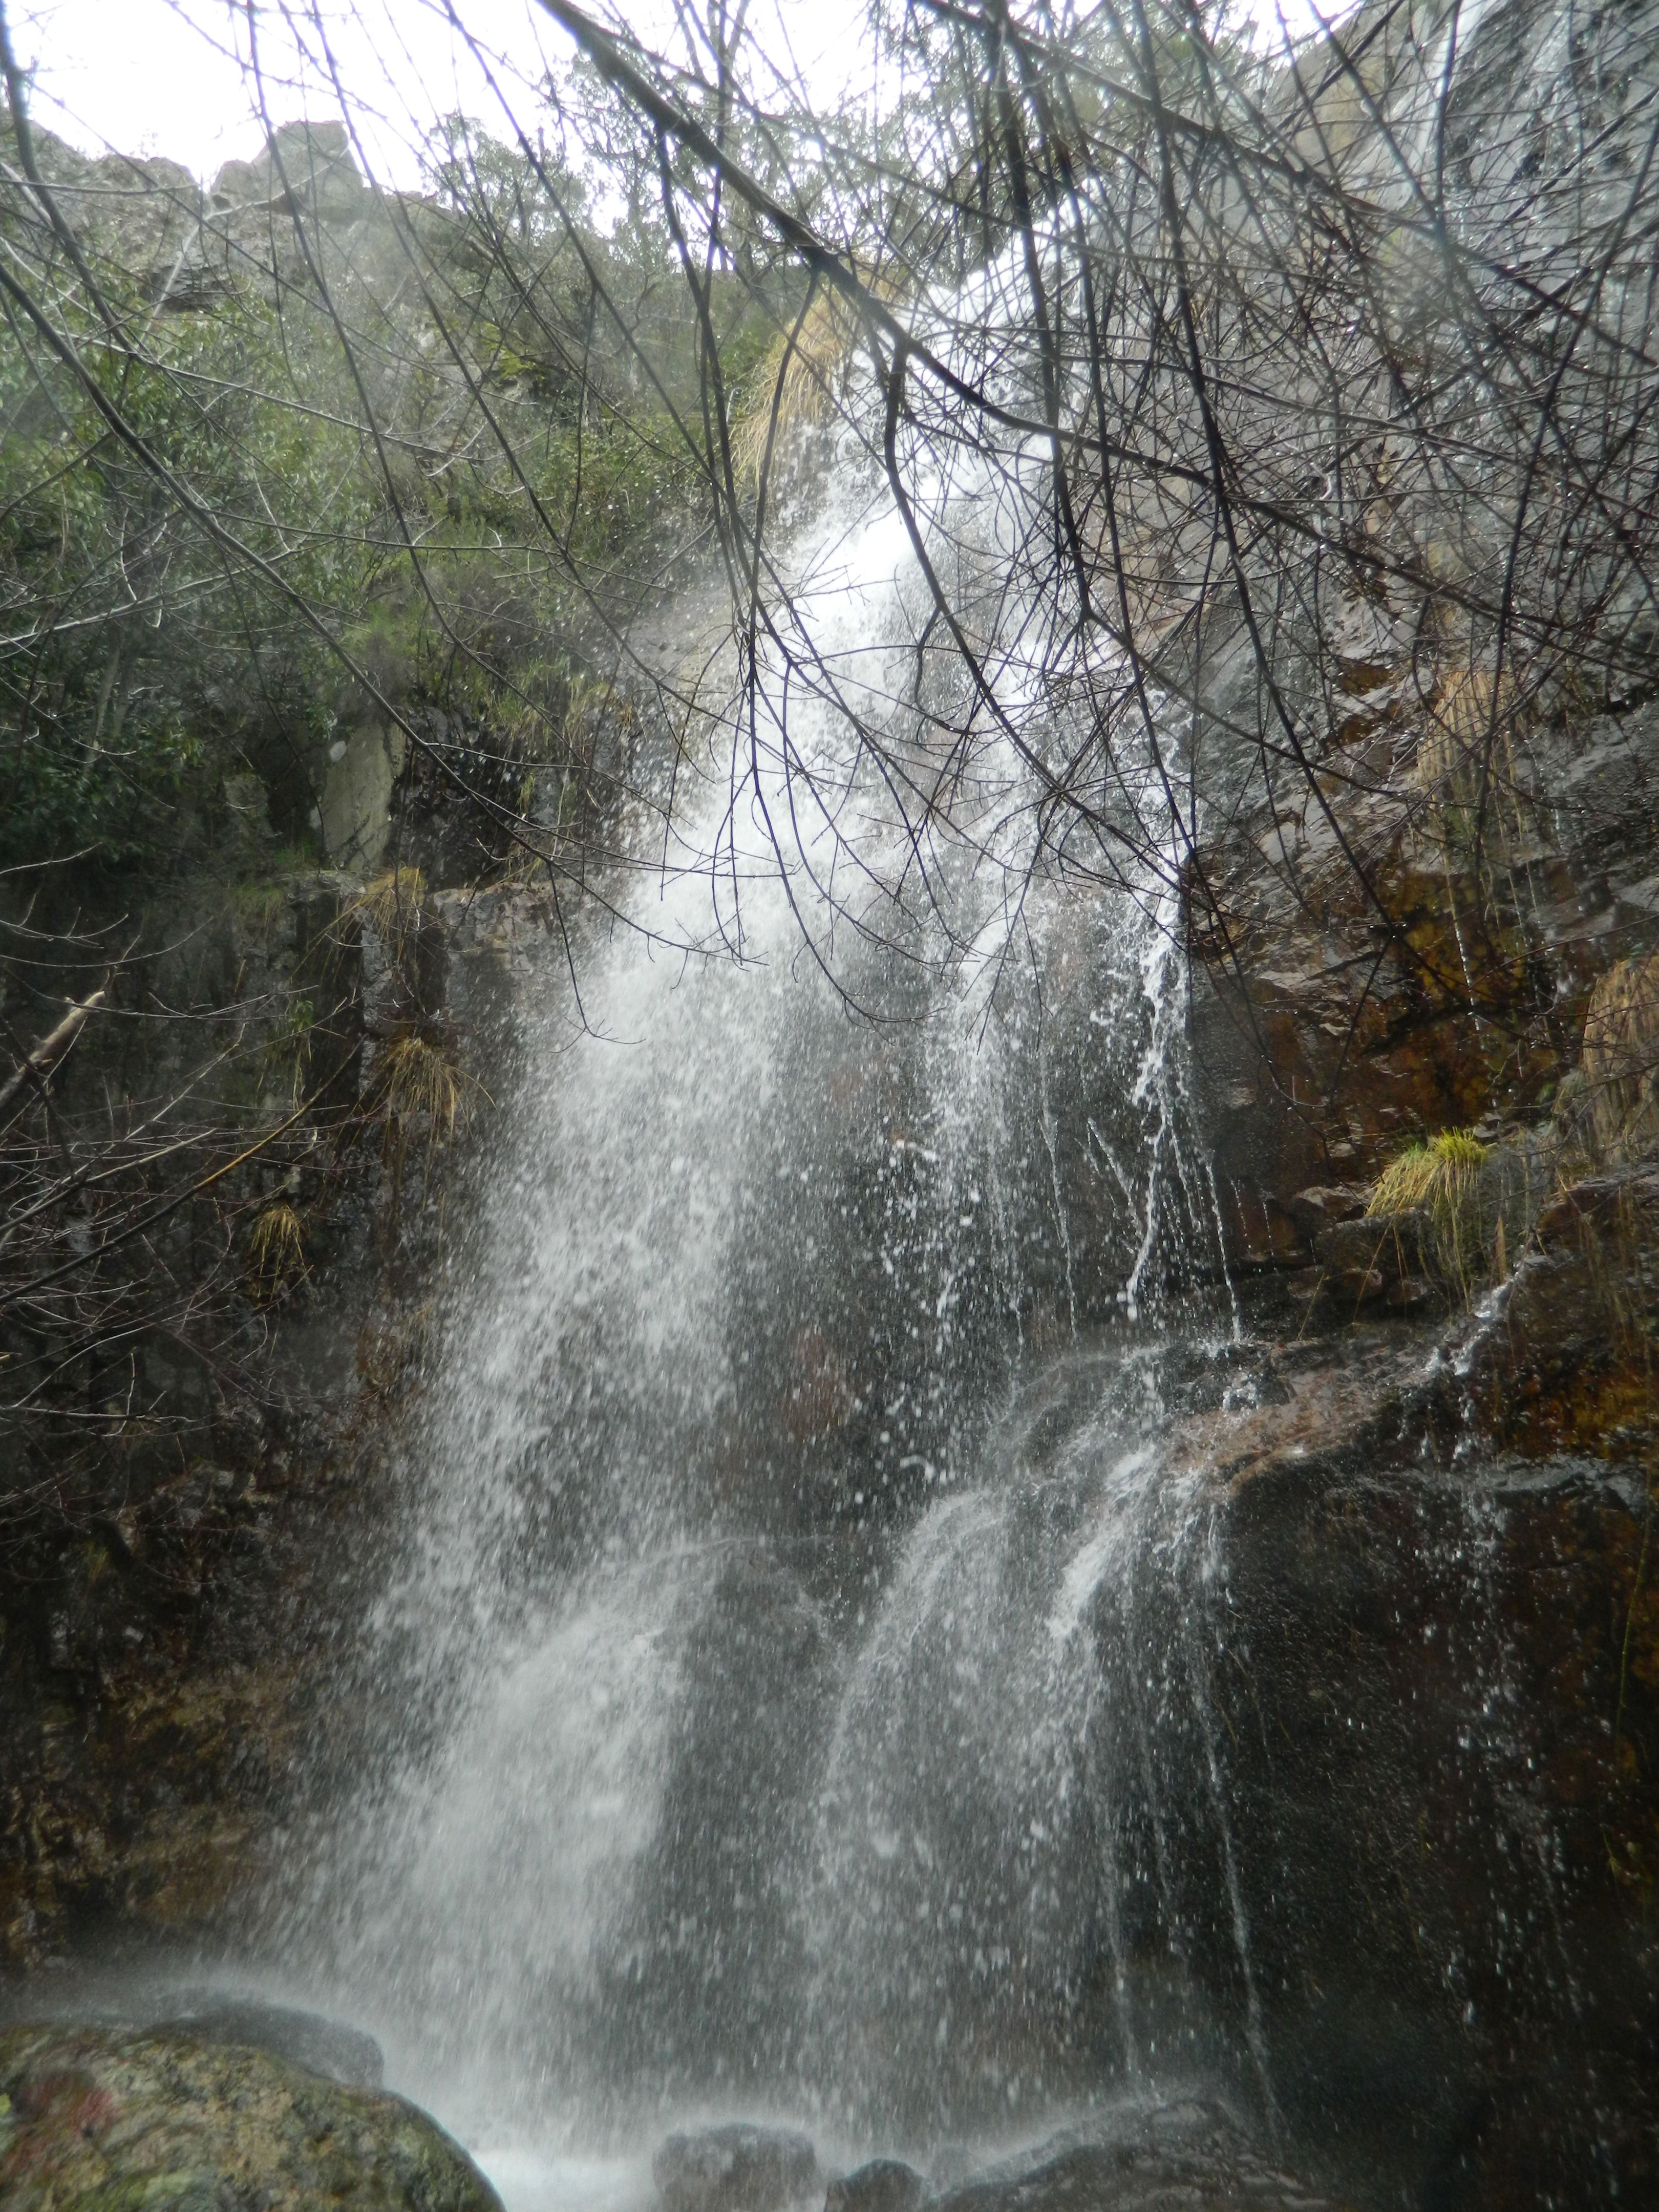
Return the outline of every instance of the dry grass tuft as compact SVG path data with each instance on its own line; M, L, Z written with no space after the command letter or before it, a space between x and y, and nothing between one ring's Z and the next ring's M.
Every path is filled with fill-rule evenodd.
M1366 1210L1368 1218L1384 1218L1411 1213L1425 1216L1424 1254L1443 1281L1466 1304L1498 1274L1508 1269L1508 1237L1504 1211L1498 1207L1489 1224L1484 1185L1494 1150L1467 1130L1449 1130L1407 1149L1385 1169L1374 1188Z
M1455 1191L1474 1178L1490 1155L1491 1148L1468 1131L1451 1130L1408 1147L1385 1169L1375 1187L1366 1210L1369 1216L1376 1217L1417 1210L1432 1203L1438 1194Z
M269 1304L307 1274L302 1224L295 1208L284 1200L266 1206L256 1218L249 1235L246 1256L249 1288L256 1304Z
M450 1052L412 1030L391 1040L377 1070L377 1087L381 1110L401 1134L425 1124L430 1146L449 1141L469 1109L476 1086Z
M1659 953L1618 961L1595 984L1588 1008L1583 1044L1583 1072L1588 1093L1589 1123L1595 1158L1608 1160L1636 1159L1650 1154L1659 1143Z
M427 891L423 874L419 868L399 866L380 874L344 911L361 919L394 951L400 948L407 934L416 927Z
M489 1096L466 1072L451 1046L410 1024L392 1036L375 1064L362 1117L382 1130L382 1157L388 1173L386 1232L395 1238L411 1145L424 1133L423 1187L428 1197L435 1154L453 1138L477 1098Z
M823 423L834 410L836 385L854 343L856 329L852 310L838 295L822 290L815 295L799 328L781 332L755 375L752 401L734 422L732 441L733 465L739 483L757 484L770 440L775 454L798 427Z
M1524 836L1526 807L1517 772L1514 740L1530 714L1530 707L1511 671L1495 681L1491 671L1466 667L1453 671L1437 685L1418 735L1414 773L1418 786L1431 794L1443 831L1454 830L1469 809L1480 803L1484 790L1490 793L1489 816L1493 831L1504 837Z

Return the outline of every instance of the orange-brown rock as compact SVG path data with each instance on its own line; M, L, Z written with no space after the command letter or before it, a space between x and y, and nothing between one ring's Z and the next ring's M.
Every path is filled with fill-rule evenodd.
M1659 971L1650 954L1659 916L1651 866L1650 812L1659 720L1648 712L1539 736L1531 799L1522 791L1486 818L1426 783L1412 752L1334 754L1321 787L1239 822L1192 860L1187 883L1189 942L1194 957L1194 1036L1229 1249L1235 1262L1256 1267L1308 1263L1316 1228L1295 1201L1307 1189L1368 1182L1409 1141L1449 1128L1537 1121L1583 1051L1602 1143L1632 1159L1659 1140L1652 1064L1659 1048ZM1559 781L1562 805L1543 803Z
M1468 1355L1469 1401L1482 1427L1497 1440L1529 1454L1571 1451L1652 1465L1659 1438L1659 1376L1653 1352L1659 1329L1659 1168L1650 1164L1585 1179L1563 1191L1539 1218L1533 1248L1503 1288Z
M1590 996L1583 1033L1583 1066L1595 1151L1608 1162L1635 1159L1659 1152L1659 953L1619 962L1599 981Z

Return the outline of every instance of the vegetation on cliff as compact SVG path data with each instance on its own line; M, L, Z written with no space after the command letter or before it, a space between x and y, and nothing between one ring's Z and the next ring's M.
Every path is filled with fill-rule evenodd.
M433 987L430 888L537 870L556 915L603 856L641 729L616 690L617 630L672 574L688 535L685 416L701 325L677 289L663 228L641 218L602 233L584 217L585 185L562 161L509 151L459 118L433 125L423 194L372 193L338 126L276 130L260 161L230 165L210 197L167 161L88 161L28 122L24 86L11 68L0 191L5 317L0 333L0 988L14 1060L0 1133L7 1519L54 1521L82 1486L58 1482L68 1464L164 1456L249 1388L264 1311L303 1281L319 1202L367 1132L385 1155L395 1214L411 1135L439 1142L471 1092ZM764 340L742 298L714 305L730 376ZM364 940L384 1002L364 1016Z

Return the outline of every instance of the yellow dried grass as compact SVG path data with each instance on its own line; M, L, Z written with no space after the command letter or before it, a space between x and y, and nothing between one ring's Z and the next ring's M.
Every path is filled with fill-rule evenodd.
M1513 673L1506 669L1500 679L1486 669L1465 667L1449 672L1432 694L1417 742L1414 774L1419 787L1433 794L1442 810L1471 805L1488 780L1501 801L1507 793L1510 804L1498 811L1516 817L1503 827L1520 830L1513 740L1527 707Z
M392 1039L380 1063L378 1083L386 1115L405 1128L426 1121L432 1142L447 1141L453 1134L467 1106L466 1079L456 1061L445 1049L413 1030Z
M1644 1158L1659 1143L1659 953L1619 961L1595 983L1587 1011L1581 1062L1589 1095L1590 1127L1597 1157L1613 1160Z
M1379 1216L1419 1209L1432 1201L1437 1194L1456 1188L1479 1171L1492 1149L1468 1130L1448 1130L1426 1141L1411 1145L1385 1169L1375 1186L1366 1209L1369 1216Z
M857 337L854 312L838 294L818 291L798 326L781 332L754 375L751 400L733 423L731 443L734 471L740 483L757 484L770 441L774 454L800 426L822 424L834 410L836 387Z
M346 915L357 916L394 950L400 948L407 933L417 927L427 890L422 872L416 866L398 866L380 874L344 909Z
M1428 1255L1443 1281L1468 1304L1476 1291L1507 1266L1506 1238L1501 1212L1489 1231L1481 1203L1482 1173L1493 1150L1468 1130L1447 1130L1425 1142L1410 1146L1385 1168L1374 1188L1366 1208L1367 1218L1383 1219L1413 1212L1426 1216Z
M295 1209L285 1200L278 1200L259 1212L250 1231L246 1252L249 1288L257 1304L268 1304L306 1275L303 1230Z

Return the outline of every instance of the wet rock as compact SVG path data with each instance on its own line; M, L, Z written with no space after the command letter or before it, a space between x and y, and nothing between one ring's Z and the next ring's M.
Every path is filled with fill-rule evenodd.
M1231 1486L1288 1463L1337 1459L1357 1464L1399 1455L1400 1441L1413 1418L1413 1398L1421 1394L1432 1337L1409 1322L1380 1318L1326 1337L1275 1346L1261 1356L1272 1387L1222 1408L1205 1408L1175 1423L1169 1434L1169 1465L1179 1473L1203 1468L1218 1486Z
M831 1681L832 1649L822 1607L764 1545L732 1546L726 1554L708 1603L678 1652L685 1718L663 1789L659 1820L677 1845L641 1869L626 1982L616 1984L614 2026L599 2031L608 2063L621 2069L638 2062L636 2038L648 2033L653 2065L673 2094L698 2094L711 2050L730 2051L733 2022L743 2021L748 2052L775 2052L793 2033L793 1995L810 1970L789 1883L779 1872L790 1863L801 1740L815 1728ZM736 2197L711 2197L709 2212L751 2212L748 2175L768 2206L784 2202L764 2177L790 2144L811 2176L811 2146L799 2136L724 2128L665 2143L683 2145L672 2169L692 2189L698 2160L732 2159ZM763 2099L770 2081L761 2069L733 2060L726 2094Z
M1258 2154L1218 2107L1194 2103L1121 2116L1107 2139L1050 2145L1023 2166L1008 2166L954 2189L936 2200L938 2212L1334 2212L1337 2203Z
M1214 1746L1224 1827L1190 1826L1170 1858L1172 1912L1217 2009L1234 2006L1243 2048L1248 2008L1279 2109L1357 2184L1366 2164L1411 2200L1482 2208L1600 2203L1598 2172L1634 2199L1655 2172L1656 2112L1650 2087L1613 2094L1607 2084L1640 2082L1659 2006L1659 1963L1648 1929L1659 1863L1659 1608L1644 1565L1645 1501L1640 1483L1586 1461L1492 1462L1451 1475L1386 1464L1382 1425L1366 1440L1328 1431L1321 1451L1266 1458L1233 1486L1216 1525L1218 1572L1226 1596L1209 1621L1214 1660L1203 1705L1160 1717L1170 1738ZM1537 2174L1536 2193L1510 2196L1474 2182L1499 2166ZM1214 1914L1224 1860L1237 1885L1237 1923ZM1455 2196L1436 2200L1430 2185L1442 2172L1466 2178ZM1620 2098L1628 2144L1609 2148Z
M1195 857L1188 888L1194 1057L1230 1257L1255 1268L1304 1266L1313 1223L1300 1201L1316 1190L1373 1178L1409 1139L1447 1128L1534 1119L1577 1056L1581 1024L1600 1139L1629 1160L1659 1138L1653 1066L1659 1055L1659 968L1654 963L1653 796L1659 788L1659 715L1650 702L1605 728L1575 723L1534 772L1553 797L1512 852L1485 854L1481 867L1433 829L1408 778L1342 793L1332 811L1352 848L1376 855L1369 881L1392 918L1387 926L1352 869L1323 866L1330 827L1322 798L1252 821L1239 816L1224 838ZM1593 805L1574 783L1595 759L1606 774Z
M936 2197L969 2180L975 2172L975 2160L968 2144L953 2141L939 2147L932 2159L931 2191Z
M379 2087L383 2081L383 2055L377 2042L367 2034L313 2013L209 1990L179 1992L146 2022L150 2028L187 2037L198 2043L258 2049L331 2080L353 2086Z
M1119 1940L1133 1971L1177 1936L1214 2020L1232 2014L1240 2079L1261 2063L1280 2111L1355 2194L1485 2212L1643 2200L1659 2183L1659 2113L1650 2058L1659 2011L1659 1950L1651 1934L1659 1875L1659 1607L1648 1547L1648 1474L1659 1421L1649 1368L1659 1319L1659 1168L1581 1182L1547 1207L1525 1261L1478 1316L1435 1331L1392 1320L1273 1350L1288 1404L1219 1408L1176 1425L1170 1469L1203 1476L1213 1513L1206 1585L1146 1589L1136 1620L1142 1649L1201 1630L1209 1660L1201 1684L1166 1682L1133 1728L1109 1716L1093 1758L1117 1782L1111 1814L1126 1839L1116 1893L1163 1888L1157 1923L1121 1916ZM1192 1818L1194 1774L1213 1777L1215 1817ZM1154 1781L1145 1803L1133 1793L1133 1762L1154 1741ZM1215 1909L1233 1882L1237 1919Z
M1562 1191L1539 1217L1531 1248L1461 1357L1470 1407L1485 1429L1506 1445L1532 1454L1580 1450L1604 1458L1638 1460L1650 1451L1659 1431L1659 1397L1651 1370L1651 1345L1659 1328L1659 1166L1649 1165L1586 1179Z
M915 2212L930 2193L928 2184L922 2175L900 2160L878 2158L847 2175L829 2182L824 2212Z
M665 2212L785 2212L785 2208L803 2204L815 2194L818 2172L814 2146L805 2136L785 2130L735 2123L666 2137L653 2160L653 2175Z
M1412 1212L1340 1221L1315 1235L1314 1246L1324 1295L1342 1317L1351 1318L1361 1310L1378 1306L1393 1312L1407 1313L1427 1308L1432 1296L1431 1270L1423 1245L1427 1223L1420 1214Z
M1583 1036L1583 1071L1588 1087L1589 1108L1597 1152L1608 1161L1635 1159L1659 1149L1659 953L1620 962L1596 984L1589 1000Z
M264 2051L203 2044L163 2033L35 2027L0 2034L0 2197L10 2212L115 2212L115 2208L161 2207L171 2212L308 2212L319 2204L372 2212L502 2212L498 2197L462 2150L425 2114L391 2094L327 2081Z
M1365 1187L1344 1184L1310 1187L1297 1193L1291 1200L1290 1210L1297 1229L1310 1245L1320 1231L1336 1224L1358 1219L1364 1212L1368 1194Z

